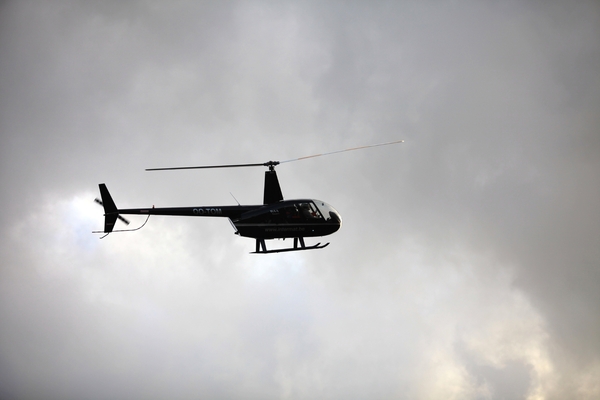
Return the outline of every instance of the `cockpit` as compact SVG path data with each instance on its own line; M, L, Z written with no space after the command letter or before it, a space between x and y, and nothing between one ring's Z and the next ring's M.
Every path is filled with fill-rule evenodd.
M322 216L326 222L338 222L342 226L342 220L340 214L330 205L320 200L312 200L319 210Z
M242 216L243 223L291 224L309 224L338 225L338 230L342 223L342 220L338 212L331 206L323 201L305 199L307 200L290 200L281 202L269 207L267 210L261 209L249 212Z

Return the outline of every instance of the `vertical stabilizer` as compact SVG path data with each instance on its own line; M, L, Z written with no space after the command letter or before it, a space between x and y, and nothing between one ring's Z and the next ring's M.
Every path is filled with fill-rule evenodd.
M108 233L112 232L117 219L119 217L117 208L105 184L99 184L99 186L101 197L101 203L104 208L105 214L105 221L104 232Z

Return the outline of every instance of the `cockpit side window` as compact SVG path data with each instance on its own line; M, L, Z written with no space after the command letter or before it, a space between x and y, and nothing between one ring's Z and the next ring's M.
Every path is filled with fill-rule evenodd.
M289 222L310 222L323 221L323 216L315 205L311 202L298 202L300 203L289 204L284 207L280 208L278 211L282 218Z
M298 204L298 208L301 214L303 219L309 221L320 220L323 218L321 214L316 207L313 202L304 202Z

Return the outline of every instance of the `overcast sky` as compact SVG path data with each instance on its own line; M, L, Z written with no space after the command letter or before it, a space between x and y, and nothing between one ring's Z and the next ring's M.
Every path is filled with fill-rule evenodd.
M600 399L600 6L596 1L192 2L131 2L6 1L0 3L0 397L15 399L377 398L436 399ZM406 143L282 164L277 169L285 198L318 198L335 206L344 219L343 229L330 237L306 240L332 243L324 250L253 256L254 240L235 236L227 219L154 217L139 232L115 233L102 240L90 232L103 228L103 209L93 202L100 183L106 183L119 207L218 205L249 204L262 202L263 168L145 173L147 167L278 161L403 138ZM272 247L292 245L287 241L267 243ZM132 228L144 223L133 216Z

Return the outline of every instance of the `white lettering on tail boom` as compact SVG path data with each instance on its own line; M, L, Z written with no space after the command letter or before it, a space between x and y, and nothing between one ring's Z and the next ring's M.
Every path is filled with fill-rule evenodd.
M195 208L193 209L193 213L194 215L207 216L213 216L222 215L222 209L220 208Z

